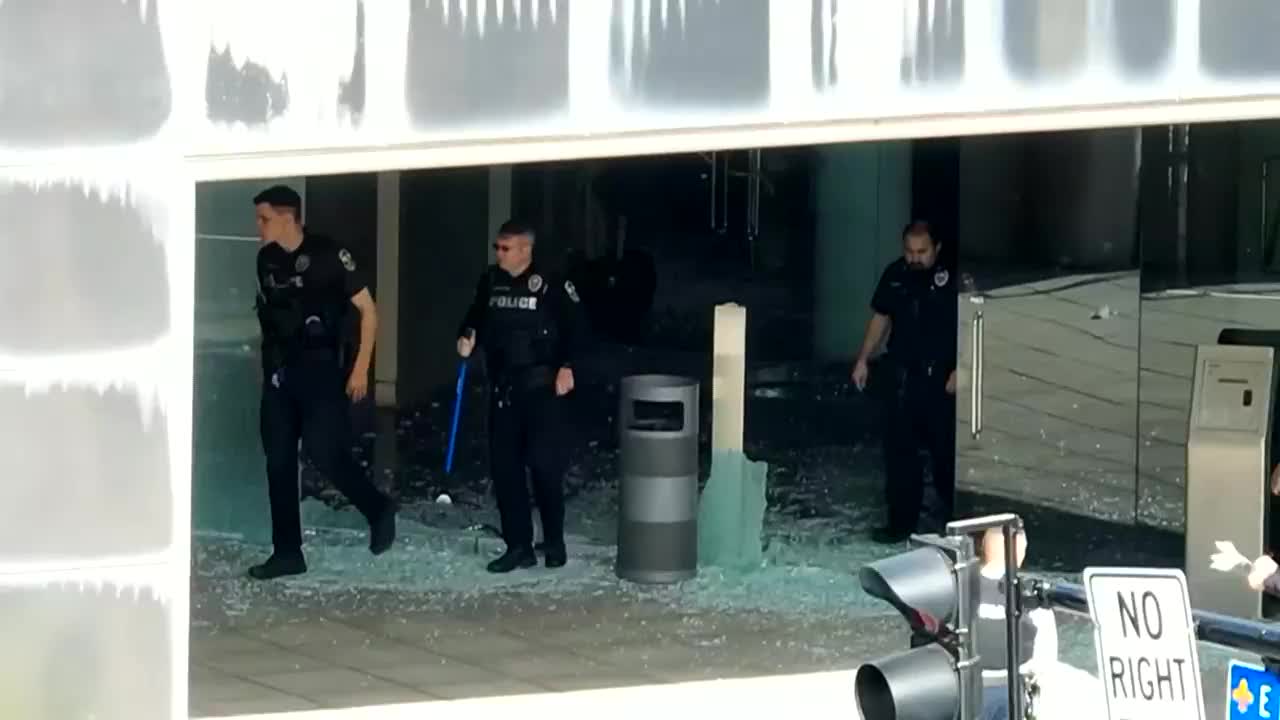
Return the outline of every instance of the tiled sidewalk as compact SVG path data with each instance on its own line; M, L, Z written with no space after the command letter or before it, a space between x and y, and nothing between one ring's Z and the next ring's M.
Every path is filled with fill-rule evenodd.
M718 678L733 678L854 668L861 657L903 646L897 622L883 617L860 620L857 633L845 623L802 623L757 614L673 613L668 607L588 599L563 603L531 602L521 615L498 617L504 602L485 603L402 617L314 615L273 623L192 631L191 708L193 717L202 717L615 687ZM849 647L853 635L864 640Z

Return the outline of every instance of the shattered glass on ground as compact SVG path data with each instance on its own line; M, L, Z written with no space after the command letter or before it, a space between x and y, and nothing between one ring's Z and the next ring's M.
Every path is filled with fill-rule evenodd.
M498 577L485 572L484 564L502 550L487 472L482 378L467 395L453 474L442 473L452 401L446 393L427 405L382 416L364 435L357 450L372 480L394 494L401 504L398 545L380 558L369 556L363 518L309 469L302 473L308 574L280 582L252 583L243 571L268 553L265 488L254 487L261 461L250 404L223 393L220 402L239 406L212 439L197 429L197 499L228 493L204 513L198 504L193 558L192 657L214 652L231 638L266 644L268 654L285 652L275 637L281 632L309 635L325 652L308 654L291 646L277 671L318 672L307 663L337 653L346 673L361 673L358 682L329 699L286 688L289 708L362 704L372 677L386 679L387 673L361 659L373 652L398 658L405 644L476 671L463 682L413 678L413 692L437 698L568 688L566 679L513 676L508 651L480 652L488 633L501 632L503 648L516 638L533 657L567 652L602 664L576 673L574 682L610 686L689 679L843 669L907 647L906 625L887 604L867 596L857 583L859 567L907 548L871 544L868 533L883 519L881 460L873 407L844 383L845 368L807 369L776 366L752 371L748 389L746 456L768 464L761 564L747 571L700 566L697 578L671 586L646 586L622 582L614 576L617 498L617 453L612 417L616 404L616 374L594 377L583 371L573 402L575 456L566 483L570 564L559 570L534 569ZM1178 543L1153 542L1147 533L994 498L974 497L960 503L967 515L1014 511L1024 515L1032 541L1026 570L1072 581L1086 564L1180 564ZM701 354L649 356L629 349L606 362L618 374L632 369L697 376L703 371ZM1089 621L1060 614L1061 659L1088 670L1095 664ZM218 682L231 682L259 665L237 656L193 664L193 673L219 673ZM701 483L710 475L710 418L702 417ZM334 647L352 643L358 650L343 654ZM330 637L334 625L355 634ZM409 681L397 674L398 692Z

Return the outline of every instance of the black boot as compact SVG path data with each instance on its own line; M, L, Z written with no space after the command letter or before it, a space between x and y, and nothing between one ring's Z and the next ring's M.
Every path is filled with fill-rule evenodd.
M370 525L370 540L369 549L374 556L379 555L390 549L394 543L396 535L396 506L389 500L383 511Z
M303 554L299 551L290 553L274 553L264 562L249 569L248 574L251 578L259 580L269 580L285 576L300 575L308 571Z
M544 542L543 545L545 567L550 568L559 568L564 566L567 561L567 551L564 543L550 544Z
M537 559L532 547L527 546L509 547L505 554L487 564L487 570L492 573L508 573L518 568L528 568L536 566Z

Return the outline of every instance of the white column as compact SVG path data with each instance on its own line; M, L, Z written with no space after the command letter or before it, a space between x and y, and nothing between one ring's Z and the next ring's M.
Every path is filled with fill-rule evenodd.
M713 337L713 384L712 449L742 452L744 439L746 307L732 303L715 306Z
M489 235L484 239L488 247L488 261L491 265L496 260L491 241L499 226L511 217L512 207L512 167L508 165L489 166L488 216Z
M377 184L376 269L377 277L377 303L379 319L375 352L375 402L378 407L396 406L396 386L398 371L399 287L400 203L400 171L378 173Z

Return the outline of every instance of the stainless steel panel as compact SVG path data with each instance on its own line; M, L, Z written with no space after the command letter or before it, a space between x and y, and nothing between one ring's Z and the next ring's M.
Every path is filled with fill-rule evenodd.
M1280 45L1274 41L1280 30L1280 4L1270 0L1232 0L1228 2L1200 0L1199 52L1201 67L1211 76L1238 79L1257 79L1263 77L1280 77Z
M696 474L692 476L676 477L659 477L629 476L620 486L620 514L630 521L642 523L674 523L691 521L697 518L698 496L698 479Z
M5 261L0 264L0 298L5 309L0 315L0 355L45 352L83 352L156 341L168 331L171 319L169 282L163 230L168 217L152 193L119 179L65 179L56 171L51 173L0 174L0 242Z
M22 387L0 384L0 437L6 450L3 464L5 480L0 486L0 564L21 562L85 560L101 557L161 552L173 542L174 509L166 414L137 392L85 387L28 392Z
M663 106L673 110L686 106L721 107L726 104L745 108L767 104L770 94L770 0L734 0L728 3L711 0L688 0L679 3L668 0L613 0L609 32L609 57L611 88L626 105Z
M561 115L567 110L570 76L569 32L573 10L568 0L501 0L476 3L471 0L442 0L430 3L416 2L409 3L407 56L404 74L408 117L416 128L461 130L484 126L515 126L543 117ZM369 38L373 42L404 42L399 38ZM370 12L377 11L380 2L369 3ZM606 62L603 56L594 62Z
M0 3L0 148L56 148L67 145L92 146L137 142L151 137L167 122L173 110L174 97L159 16L161 1L96 2L84 0L6 0ZM1 212L8 222L11 216Z
M4 649L0 654L0 708L4 717L25 720L66 720L70 718L93 718L97 720L169 720L173 715L175 689L169 669L174 662L185 663L185 659L172 657L172 612L181 610L154 593L150 588L109 582L69 580L16 586L0 575L0 633Z

